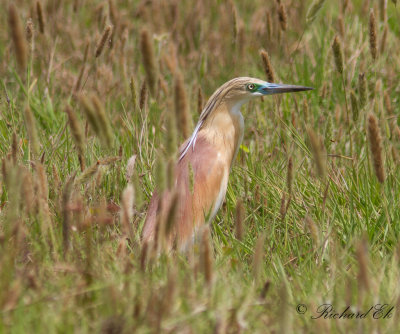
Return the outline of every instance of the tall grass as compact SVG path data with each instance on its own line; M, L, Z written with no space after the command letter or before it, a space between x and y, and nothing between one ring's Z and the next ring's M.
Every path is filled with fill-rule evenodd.
M0 53L0 152L1 156L0 233L0 332L144 332L234 333L239 332L398 332L400 210L400 135L398 113L400 34L397 9L393 2L331 1L119 1L6 1L0 15ZM153 189L171 186L168 176L179 141L188 135L208 97L224 82L238 75L316 87L307 93L265 98L243 108L246 134L230 177L225 203L211 226L200 232L194 247L184 254L162 252L162 243L175 219L172 207L156 248L141 243L140 234ZM386 303L395 307L391 319L311 319L323 303L331 303L336 310L366 311L373 305ZM307 313L298 315L297 304L307 305Z

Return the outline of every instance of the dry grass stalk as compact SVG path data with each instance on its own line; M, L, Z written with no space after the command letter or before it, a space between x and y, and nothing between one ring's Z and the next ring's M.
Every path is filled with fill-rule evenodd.
M275 82L275 77L273 68L270 61L268 53L265 50L261 50L260 53L262 60L264 68L268 82Z
M257 239L257 241L255 247L253 258L253 267L252 269L254 278L256 281L260 278L263 264L264 251L265 233L261 233Z
M245 208L243 204L243 201L239 199L236 204L235 213L235 230L236 238L240 241L242 241L244 236L244 226L245 212Z
M37 157L39 153L39 143L36 125L35 119L33 114L29 106L27 106L24 113L25 119L25 123L29 140L31 149L35 157Z
M385 179L385 175L383 163L383 154L382 139L379 128L378 121L376 117L373 113L369 113L368 118L368 135L372 156L372 160L376 177L380 183L383 183Z
M71 133L73 138L79 155L83 156L84 154L84 142L83 133L81 127L77 118L74 112L68 104L65 109L65 111L67 114L69 122L69 125L71 129Z
M326 155L322 140L319 136L316 135L314 131L310 128L308 128L307 131L310 141L312 151L316 165L318 175L322 178L324 178L326 174Z
M132 185L128 184L126 188L124 190L122 194L122 198L121 213L120 212L121 220L121 224L125 235L130 237L131 241L135 240L134 239L133 230L131 225L133 217L134 194L134 189Z
M375 17L373 9L371 7L369 18L369 42L371 55L374 61L375 60L376 60L378 52L377 51L377 29Z
M306 16L306 20L308 24L312 23L316 17L318 13L322 7L325 1L326 0L314 0L308 10Z
M17 63L21 71L25 70L27 62L27 51L26 40L24 37L23 27L18 13L15 6L12 2L9 6L9 17L8 15L10 29L14 45Z
M286 31L287 27L287 16L286 9L283 3L280 3L279 6L278 10L278 14L280 26L282 31Z
M366 82L365 73L360 73L358 79L358 85L359 101L359 105L361 109L366 105L367 101L367 86Z
M342 49L338 36L335 36L332 46L333 53L336 67L337 71L341 74L343 74L343 56Z
M149 30L143 29L140 36L140 47L142 55L142 58L146 75L147 84L148 84L151 94L155 97L156 90L156 86L158 79L156 64L155 54L154 52L153 43L150 37Z
M293 193L292 192L293 174L293 162L292 157L289 157L288 161L287 178L287 186L289 194Z
M108 25L104 30L102 35L100 39L97 44L95 53L95 57L97 58L102 54L105 44L109 37L112 29L111 25Z
M45 22L44 15L41 3L42 2L38 1L36 3L36 8L38 20L39 26L39 30L41 34L44 34L45 28Z
M175 111L177 124L177 128L182 135L184 139L188 138L190 134L190 117L188 109L188 103L182 75L180 72L175 75L175 96L174 94L175 102Z

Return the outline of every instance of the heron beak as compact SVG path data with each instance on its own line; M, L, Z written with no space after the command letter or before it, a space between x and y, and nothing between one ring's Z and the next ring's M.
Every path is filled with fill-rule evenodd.
M296 92L312 90L315 88L309 87L293 85L281 84L269 83L265 83L267 84L263 85L259 88L259 92L265 95L279 94L291 92Z

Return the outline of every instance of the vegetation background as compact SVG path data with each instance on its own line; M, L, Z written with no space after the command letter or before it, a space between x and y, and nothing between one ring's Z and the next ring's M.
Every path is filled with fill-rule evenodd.
M272 332L276 333L349 332L399 333L400 329L399 248L400 222L400 137L399 122L400 30L399 11L394 0L234 1L172 1L4 0L0 14L0 151L2 162L0 208L0 332L25 333L83 332L127 333L136 332L202 333ZM152 189L169 185L168 171L177 146L191 130L208 96L226 81L239 75L316 87L312 92L263 98L243 108L246 129L244 141L231 174L225 203L209 230L189 254L163 254L158 257L149 245L141 245L139 237ZM349 312L366 311L376 303L395 306L390 318L374 320L371 312L365 319L311 319L323 303L331 303L339 313L349 306ZM297 312L298 303L309 308L304 315Z

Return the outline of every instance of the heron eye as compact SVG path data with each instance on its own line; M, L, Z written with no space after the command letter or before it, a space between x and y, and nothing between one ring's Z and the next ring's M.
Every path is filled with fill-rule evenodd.
M255 85L253 84L248 84L247 87L250 91L253 91L255 89Z

